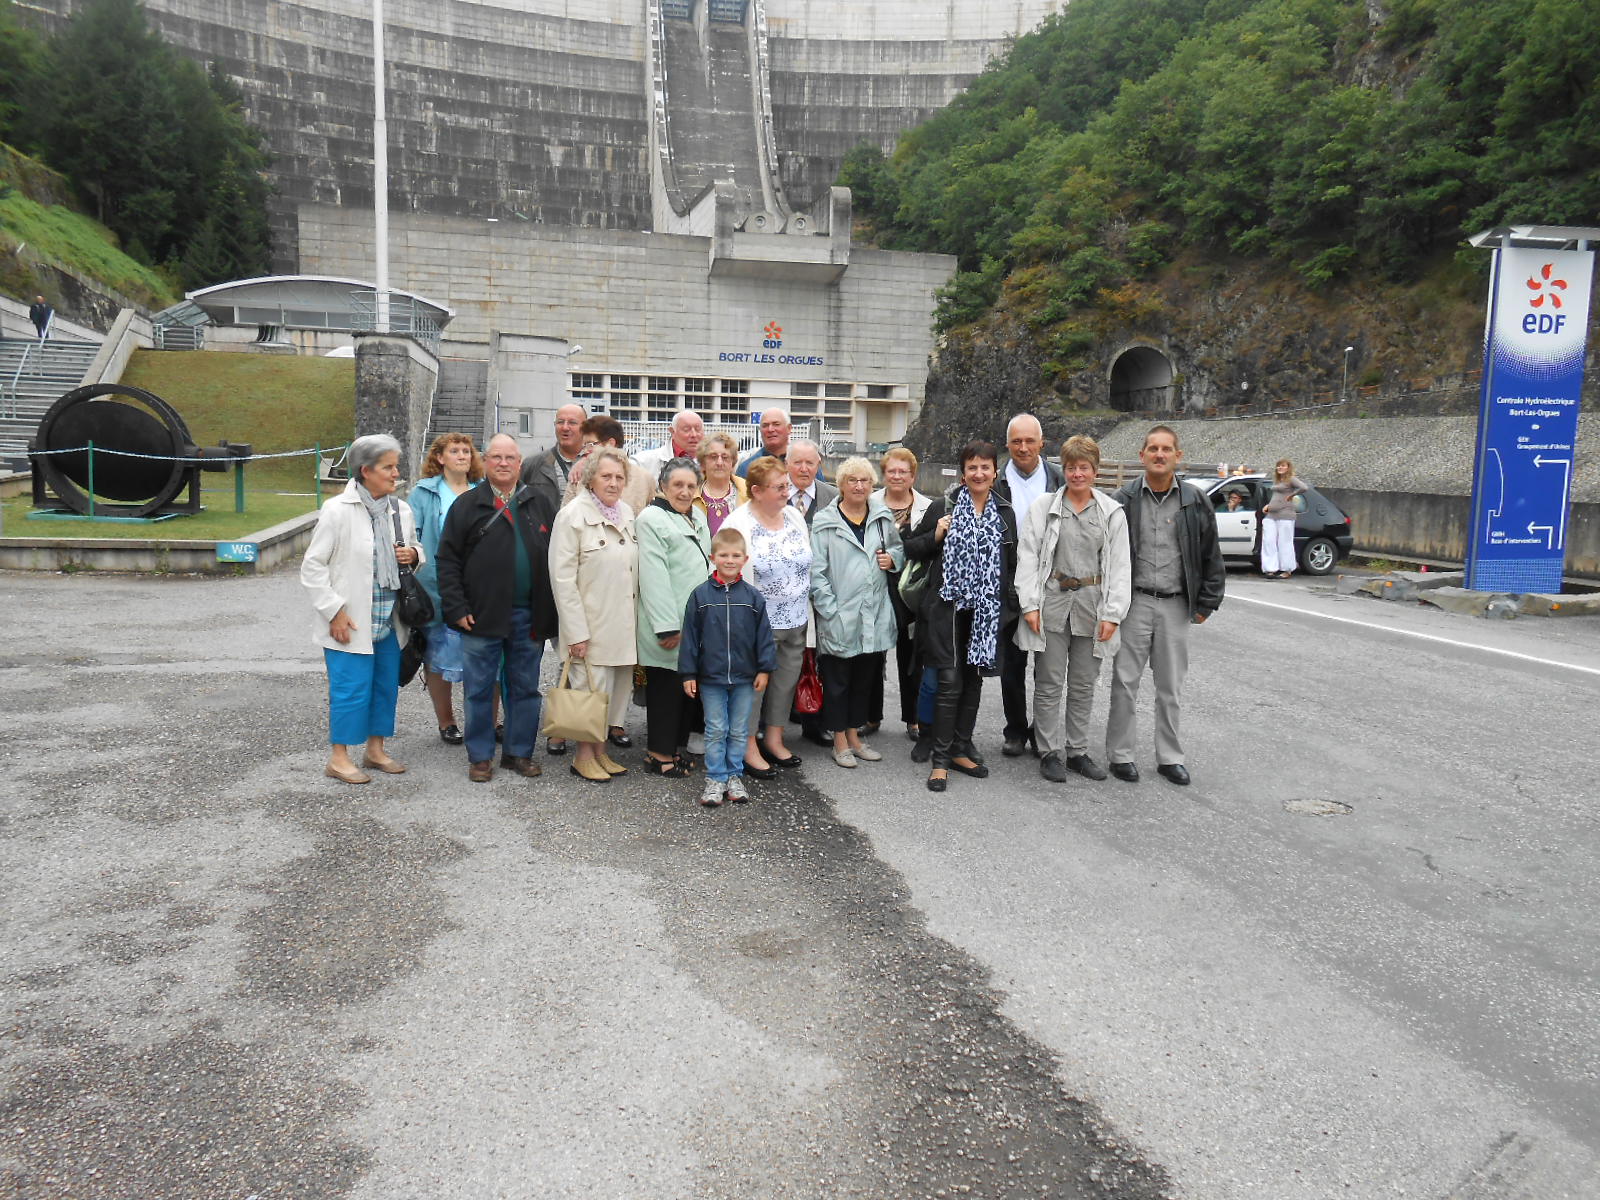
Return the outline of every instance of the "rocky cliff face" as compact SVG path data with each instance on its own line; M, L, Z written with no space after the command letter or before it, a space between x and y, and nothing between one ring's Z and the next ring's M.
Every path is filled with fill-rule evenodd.
M1279 414L1313 417L1431 416L1476 413L1487 281L1468 263L1445 261L1420 284L1354 283L1315 292L1281 269L1258 263L1203 260L1197 257L1174 264L1153 279L1102 294L1097 306L1064 326L1033 325L1010 297L992 321L947 336L930 368L926 405L905 441L920 454L946 461L971 436L1002 437L1008 415L1026 410L1038 414L1049 438L1107 430L1126 417L1226 417ZM1129 398L1113 388L1118 359L1132 350L1154 350L1170 365L1170 388ZM1595 363L1599 312L1592 312L1585 409L1600 409L1600 371Z

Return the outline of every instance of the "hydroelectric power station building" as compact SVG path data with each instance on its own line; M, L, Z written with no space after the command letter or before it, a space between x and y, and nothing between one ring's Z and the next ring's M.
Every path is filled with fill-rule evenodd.
M483 414L475 430L520 432L530 445L549 442L549 414L568 397L628 420L663 419L686 405L715 420L744 422L774 403L856 446L898 439L923 400L935 294L955 269L951 258L854 247L849 192L831 187L844 154L863 141L891 150L898 135L948 103L1008 41L1060 6L1060 0L435 0L389 0L385 10L392 286L438 300L455 312L440 344L440 392ZM373 278L371 0L143 0L164 37L236 81L273 154L275 269L289 275ZM77 0L17 0L46 24L71 14ZM315 334L287 328L284 336L317 345Z

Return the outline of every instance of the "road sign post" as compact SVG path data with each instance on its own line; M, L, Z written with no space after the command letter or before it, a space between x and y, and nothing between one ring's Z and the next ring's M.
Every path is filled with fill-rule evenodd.
M1489 231L1472 239L1473 244L1494 252L1484 343L1484 359L1465 582L1471 589L1516 593L1561 591L1594 258L1590 244L1600 240L1600 229L1523 226Z

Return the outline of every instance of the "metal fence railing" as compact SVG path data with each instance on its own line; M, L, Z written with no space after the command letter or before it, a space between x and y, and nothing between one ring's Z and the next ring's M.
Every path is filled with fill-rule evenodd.
M358 290L351 293L351 328L355 331L371 331L383 329L387 332L411 336L437 354L440 338L440 326L416 299L404 293L387 293L387 314L380 312L385 299L373 290Z

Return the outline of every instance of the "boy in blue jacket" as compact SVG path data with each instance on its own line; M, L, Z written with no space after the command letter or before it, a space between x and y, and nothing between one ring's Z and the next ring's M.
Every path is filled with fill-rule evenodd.
M740 574L747 558L744 536L738 530L724 527L711 540L711 557L715 570L710 579L698 586L688 600L682 626L678 668L687 696L701 698L704 715L706 777L700 803L708 808L722 805L724 796L738 804L750 799L743 780L743 754L755 694L763 691L776 664L776 648L763 597Z

